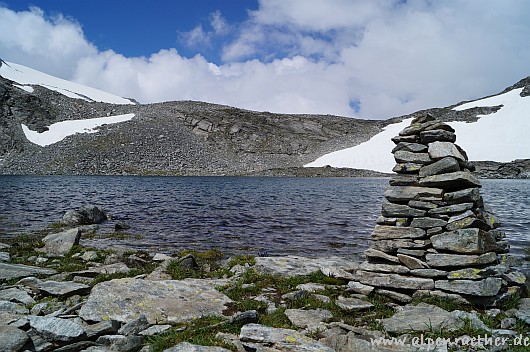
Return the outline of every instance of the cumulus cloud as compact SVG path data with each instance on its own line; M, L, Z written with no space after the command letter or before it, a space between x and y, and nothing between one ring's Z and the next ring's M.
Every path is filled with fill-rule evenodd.
M222 62L211 63L201 54L186 58L175 49L163 49L146 57L126 57L110 50L101 52L85 38L79 23L60 17L48 18L38 9L17 13L0 7L0 51L5 60L18 62L43 71L144 102L191 99L275 112L335 114L368 118L387 118L413 112L420 109L446 105L499 92L503 88L528 75L530 25L525 17L530 11L530 2L521 0L471 2L463 0L450 0L439 2L420 0L353 1L349 0L313 0L310 6L305 0L260 0L258 9L249 13L248 20L238 24L228 24L220 12L211 13L207 25L199 24L192 31L182 34L189 45L207 46L214 40L222 42Z

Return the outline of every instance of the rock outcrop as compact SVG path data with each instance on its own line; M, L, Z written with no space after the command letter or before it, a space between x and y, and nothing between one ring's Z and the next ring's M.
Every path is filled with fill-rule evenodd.
M392 139L397 146L392 151L397 163L393 170L396 174L389 180L390 185L384 193L386 200L382 206L382 216L377 219L377 224L372 234L373 246L365 252L368 262L360 266L356 273L358 281L362 284L374 287L375 291L403 301L410 301L413 295L425 292L440 291L448 295L459 295L474 304L494 305L518 290L524 283L524 276L513 272L499 261L499 254L509 252L509 244L503 232L498 229L500 223L490 209L486 207L480 193L480 182L473 173L474 165L468 161L465 151L456 144L456 136L452 128L428 114L414 119L411 124Z

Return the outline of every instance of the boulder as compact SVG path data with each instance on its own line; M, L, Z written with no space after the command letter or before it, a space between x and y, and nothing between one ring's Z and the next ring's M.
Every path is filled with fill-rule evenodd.
M79 312L79 316L84 320L96 322L111 319L123 322L131 321L141 314L145 314L149 324L161 324L165 323L174 324L191 320L205 316L221 316L226 304L231 302L230 299L213 288L214 283L203 280L192 279L178 280L151 281L131 278L124 278L100 283L93 287L88 299Z
M63 256L71 250L74 245L78 245L81 235L81 230L78 228L74 228L72 229L66 230L58 233L50 234L43 238L44 245L45 245L42 251L46 253L50 256Z
M86 225L98 224L102 223L108 219L106 213L98 207L94 205L85 205L77 210L68 210L64 215L62 221L65 225L71 226Z

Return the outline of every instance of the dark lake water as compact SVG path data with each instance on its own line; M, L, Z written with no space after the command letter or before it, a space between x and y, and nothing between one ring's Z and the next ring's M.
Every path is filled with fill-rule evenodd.
M171 252L186 249L202 250L216 248L228 253L239 253L277 255L293 254L313 257L334 255L347 256L361 252L369 246L369 238L381 209L382 195L388 183L388 179L335 178L185 177L73 176L0 176L0 239L24 233L31 233L46 228L49 224L60 220L65 211L89 203L100 206L114 218L102 227L101 231L109 234L105 239L82 240L83 244L99 247L115 244L139 249ZM491 206L503 223L502 229L507 233L516 254L530 244L530 180L483 180L482 194L486 203ZM129 238L112 238L113 226L118 221L131 225Z

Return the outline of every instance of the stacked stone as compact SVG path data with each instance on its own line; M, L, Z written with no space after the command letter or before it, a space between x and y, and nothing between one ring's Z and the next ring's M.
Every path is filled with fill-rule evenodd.
M468 160L466 153L455 143L456 137L454 129L430 115L424 115L414 119L411 124L391 140L396 144L392 152L397 163L393 170L395 172L384 195L387 201L382 205L382 213L372 234L373 246L365 252L368 261L361 264L357 273L359 283L376 287L376 292L387 295L399 301L408 302L414 295L433 294L462 298L474 304L494 305L519 289L524 283L524 276L499 262L498 254L509 252L509 246L504 233L497 229L500 224L491 211L487 210L479 191L481 186L479 181L472 173L474 167Z

